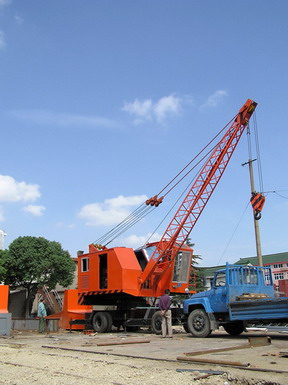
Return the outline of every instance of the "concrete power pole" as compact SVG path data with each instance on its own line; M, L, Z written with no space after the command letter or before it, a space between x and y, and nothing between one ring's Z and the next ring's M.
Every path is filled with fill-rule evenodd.
M254 228L255 234L256 248L258 264L259 266L263 266L262 252L261 245L260 235L259 224L259 220L256 220L254 215ZM250 182L251 189L251 193L256 193L254 179L253 167L252 163L256 160L249 159L248 162L243 164L244 165L248 164L249 168Z

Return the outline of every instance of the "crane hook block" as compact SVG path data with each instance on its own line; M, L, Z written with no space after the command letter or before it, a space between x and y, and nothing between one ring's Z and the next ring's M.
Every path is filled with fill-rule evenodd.
M164 196L163 196L159 198L158 197L156 194L155 196L145 201L146 205L148 205L158 207L162 202L164 198Z
M265 198L261 193L253 192L250 200L254 214L254 218L255 220L259 220L261 217L261 212L263 208L265 202Z

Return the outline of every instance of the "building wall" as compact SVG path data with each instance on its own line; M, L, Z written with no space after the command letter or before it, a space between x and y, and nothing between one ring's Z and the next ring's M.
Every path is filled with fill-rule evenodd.
M279 292L279 295L288 296L288 288L286 284L284 283L287 282L288 284L288 261L286 262L280 261L277 263L265 264L265 266L270 266L271 268L275 290L277 292Z

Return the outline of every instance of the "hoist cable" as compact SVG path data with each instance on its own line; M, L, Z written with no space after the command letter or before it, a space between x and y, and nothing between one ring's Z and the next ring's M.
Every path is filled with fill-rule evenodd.
M132 216L132 215L129 216L129 220L128 217L120 224L97 240L96 243L100 243L102 244L108 242L111 238L116 236L124 231L126 231L127 228L131 227L131 223L134 224L139 221L142 217L148 215L145 213L151 209L151 207L145 206L142 210Z
M136 216L138 216L142 211L147 209L147 206L143 203L137 208L129 215L122 221L109 231L103 235L94 242L93 242L94 244L103 242L103 239L106 239L109 235L113 234L121 228L126 225L127 221L128 222Z
M155 206L151 207L152 206L148 207L147 213L142 217L139 219L135 220L135 221L130 223L128 227L128 225L118 233L104 245L106 246L110 243L115 239L121 235L125 232L141 219L148 215L148 214L156 209L156 207Z
M238 229L246 211L247 211L248 206L250 205L250 201L249 201L246 206L232 234L226 246L223 251L219 260L216 266L219 266L220 263L232 241L234 237L236 232Z
M215 140L227 127L237 116L239 114L237 114L218 132L202 150L185 166L169 183L157 194L158 196L164 192L184 171L185 170L203 153L206 149L206 148L210 146L212 142L216 141ZM173 188L177 186L177 184L181 182L195 167L194 167L183 176L185 177L181 177L181 179L172 186L167 193L164 194L165 197ZM213 150L211 150L207 153L209 153ZM205 157L207 156L206 154Z
M189 182L187 186L178 198L174 203L170 209L168 211L164 217L158 225L154 230L152 234L150 235L145 244L149 243L149 241L159 228L162 224L164 221L175 207L176 205L183 196L187 191L193 182L196 178L196 174L190 182Z
M262 170L262 166L260 152L259 140L258 133L258 128L257 124L256 111L255 112L253 115L253 120L255 136L256 154L257 159L258 161L257 163L258 167L258 171L259 183L260 191L263 192L264 190L263 179Z
M113 240L126 231L131 227L141 220L152 211L151 206L147 206L144 202L130 214L126 218L113 228L94 242L94 244L105 244L105 246L112 242ZM227 127L237 116L236 114L212 139L171 181L159 192L157 196L161 194L182 174L211 144ZM163 196L166 196L185 178L212 152L217 145L217 143L213 148L208 151L202 158L175 183L170 188ZM158 228L180 199L183 194L182 194L170 210L162 221L157 228ZM155 233L156 229L155 231L151 236ZM153 209L156 207L152 207Z

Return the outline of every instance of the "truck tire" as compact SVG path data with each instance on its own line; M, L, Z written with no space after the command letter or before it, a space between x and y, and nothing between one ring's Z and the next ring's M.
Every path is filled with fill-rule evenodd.
M104 314L107 320L107 327L106 332L111 332L113 323L112 315L110 313L106 312L102 313Z
M190 330L189 330L187 322L186 322L182 324L183 327L185 332L188 333L190 333Z
M108 327L108 320L107 313L105 312L95 312L92 318L92 325L94 330L99 333L103 333L107 331Z
M228 334L233 335L237 335L241 334L244 330L244 325L242 321L237 322L225 324L223 326L224 329Z
M187 322L187 327L190 333L195 337L202 338L200 337L204 338L210 335L211 331L210 322L207 314L204 310L200 309L195 309L189 314Z
M151 324L152 330L156 335L160 335L162 332L161 326L162 324L162 320L161 313L160 311L156 311L153 315L151 320Z

